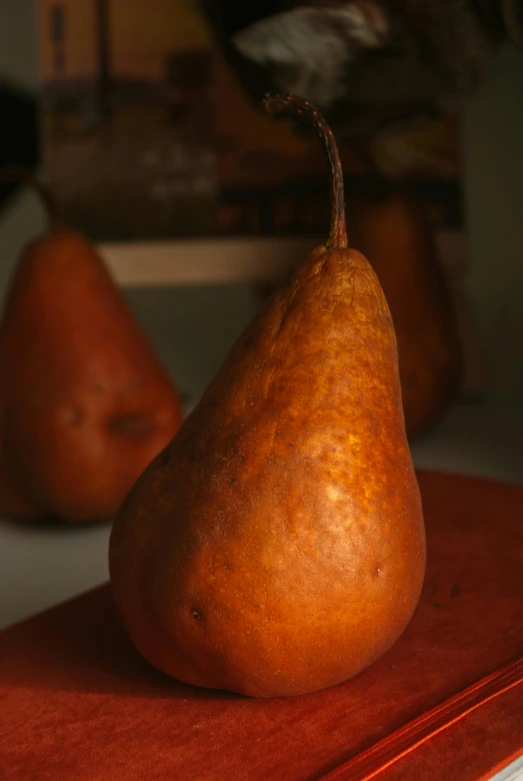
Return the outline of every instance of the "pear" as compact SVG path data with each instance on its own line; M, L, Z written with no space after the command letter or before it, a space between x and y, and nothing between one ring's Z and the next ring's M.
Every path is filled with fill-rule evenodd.
M406 187L396 185L371 198L361 198L351 208L353 220L348 222L353 244L369 258L387 299L396 332L400 378L407 436L411 442L425 436L441 418L457 395L461 375L462 359L459 332L449 287L437 250L434 233L423 205Z
M376 275L366 258L348 247L344 211L343 180L337 147L326 121L310 103L293 95L266 96L265 106L270 112L291 111L311 122L323 140L331 168L332 225L328 242L311 253L286 287L274 293L240 337L199 402L170 443L142 474L124 501L111 530L108 559L113 597L125 630L140 653L162 672L189 684L263 698L305 694L335 685L357 674L389 649L407 626L419 599L425 568L425 535L420 496L405 432L395 334L388 306Z
M463 360L459 328L448 282L438 254L434 232L424 206L405 185L378 180L374 192L356 191L347 198L348 212L347 223L352 245L367 257L376 273L388 303L396 333L400 379L407 438L412 442L425 437L445 414L459 392ZM260 303L287 279L282 278L256 286L256 302Z
M97 253L84 236L61 225L51 193L29 172L12 166L0 172L2 178L16 178L37 188L49 213L49 228L23 248L7 293L0 331L0 513L18 520L39 520L51 517L70 522L111 521L136 478L171 439L181 424L182 412L177 391Z

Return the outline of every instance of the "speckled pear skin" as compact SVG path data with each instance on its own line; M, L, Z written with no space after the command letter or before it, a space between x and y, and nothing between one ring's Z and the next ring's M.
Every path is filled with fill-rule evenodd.
M167 448L146 469L125 500L112 528L109 552L110 576L115 603L131 640L146 659L171 676L187 683L261 697L299 695L328 687L352 677L384 653L405 629L419 600L425 568L425 536L420 497L407 442L402 408L395 335L388 307L374 271L362 254L344 247L343 237L313 251L288 285L270 299L236 343L201 400Z

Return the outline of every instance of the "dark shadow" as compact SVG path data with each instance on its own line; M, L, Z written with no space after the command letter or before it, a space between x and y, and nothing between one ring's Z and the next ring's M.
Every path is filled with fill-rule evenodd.
M100 527L109 525L111 521L106 521L90 520L79 522L68 522L58 517L49 515L38 519L13 518L6 516L0 516L0 528L7 527L25 532L32 535L41 533L45 535L50 534L61 534L65 531L73 533L78 532L85 532L86 529L95 529Z
M41 144L39 131L40 111L35 95L5 80L0 80L0 113L4 119L0 127L0 167L15 163L31 170L35 169L41 161ZM12 181L1 181L0 186L0 213L22 186L20 182Z
M155 669L143 659L133 646L124 631L113 604L109 586L107 584L4 631L0 651L0 689L18 686L44 690L117 694L122 696L196 700L226 700L246 698L230 693L202 689L180 683ZM34 639L37 635L39 640L36 647Z

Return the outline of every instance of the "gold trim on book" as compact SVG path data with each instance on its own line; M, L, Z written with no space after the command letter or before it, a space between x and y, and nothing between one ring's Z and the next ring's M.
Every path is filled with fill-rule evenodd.
M523 657L519 657L477 681L432 709L422 714L342 765L321 777L321 781L370 781L396 762L400 760L433 737L500 695L515 687L523 685Z

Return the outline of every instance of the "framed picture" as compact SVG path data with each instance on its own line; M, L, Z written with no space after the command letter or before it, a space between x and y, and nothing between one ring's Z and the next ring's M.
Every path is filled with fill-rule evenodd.
M36 0L40 49L43 152L47 176L68 221L99 242L144 242L215 237L304 235L323 234L328 223L327 176L321 146L289 121L269 116L243 89L197 0ZM400 134L378 134L369 149L375 166L385 177L409 179L429 208L438 227L461 226L460 135L459 116L450 116ZM372 186L372 176L353 145L338 139L350 193Z

